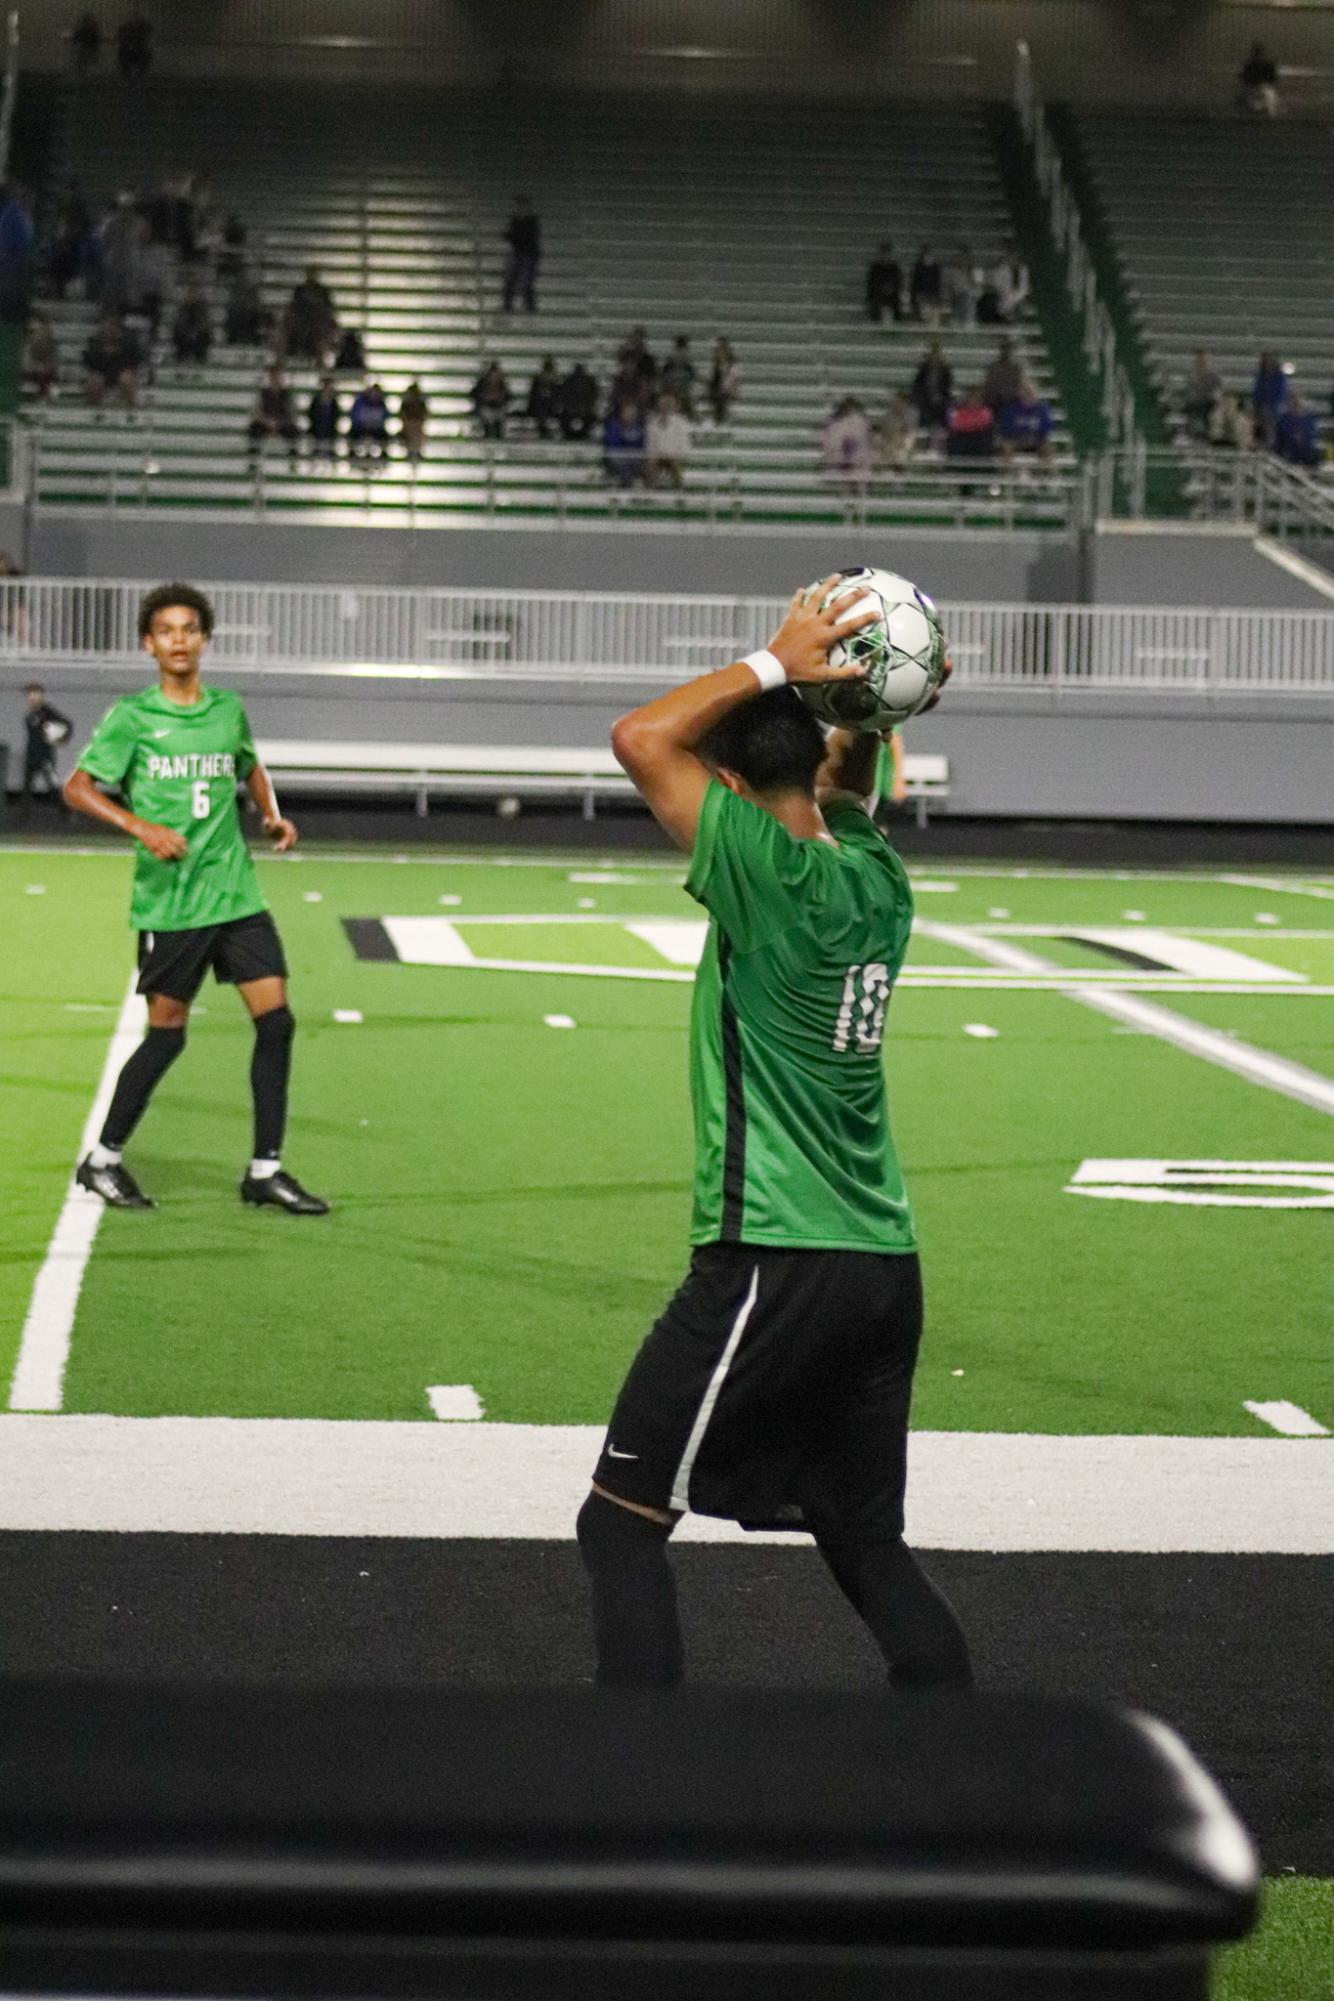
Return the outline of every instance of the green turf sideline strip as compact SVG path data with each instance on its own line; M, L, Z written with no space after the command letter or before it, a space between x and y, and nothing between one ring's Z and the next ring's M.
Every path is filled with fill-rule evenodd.
M56 1411L60 1409L71 1334L82 1283L105 1206L101 1199L71 1181L42 1264L35 1280L10 1387L9 1408L18 1411ZM83 1130L78 1154L80 1159L99 1137L120 1070L144 1034L145 1004L136 991L137 973L132 975L106 1055L99 1084Z
M104 1415L0 1416L0 1528L10 1530L569 1538L605 1434L595 1426L116 1417ZM1332 1546L1334 1451L1313 1440L921 1432L911 1439L907 1534L923 1548L1323 1554ZM690 1517L682 1533L691 1540L746 1540L737 1526Z
M1123 990L1101 990L1066 982L1058 989L1081 1004L1141 1030L1256 1083L1320 1111L1334 1115L1334 1081L1304 1067L1199 1024ZM1061 968L1022 947L959 926L917 921L917 931L967 950L1000 967L1032 976L1060 974Z

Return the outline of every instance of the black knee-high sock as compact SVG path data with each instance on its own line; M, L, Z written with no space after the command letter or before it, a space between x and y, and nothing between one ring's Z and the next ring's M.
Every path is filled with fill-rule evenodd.
M286 1120L292 1037L295 1030L295 1019L285 1004L254 1018L255 1039L250 1074L254 1113L254 1158L259 1159L276 1159L280 1156Z
M186 1039L185 1028L150 1027L138 1049L130 1057L120 1073L100 1138L101 1145L118 1151L126 1144L143 1113L155 1086L184 1048Z
M596 1681L600 1687L626 1689L672 1688L683 1679L683 1651L673 1574L665 1549L674 1525L658 1523L592 1492L581 1508L576 1524L580 1552L591 1582L597 1663Z
M949 1603L925 1573L901 1537L891 1541L849 1542L817 1538L820 1551L840 1588L871 1631L888 1664L891 1683L898 1688L969 1687L974 1681L965 1635Z

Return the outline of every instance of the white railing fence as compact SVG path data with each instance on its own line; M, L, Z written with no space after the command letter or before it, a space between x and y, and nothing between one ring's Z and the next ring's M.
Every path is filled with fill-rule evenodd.
M1127 371L1120 358L1114 325L1099 290L1095 269L1083 237L1077 203L1064 173L1061 159L1033 80L1031 60L1026 42L1016 44L1013 102L1032 155L1034 172L1047 207L1049 229L1063 261L1067 291L1082 323L1084 355L1102 388L1102 406L1110 440L1118 445L1131 446L1136 436L1134 399Z
M528 679L558 683L679 681L743 655L767 641L784 609L780 599L328 587L222 583L207 586L218 618L208 671L370 682L380 679ZM1058 605L943 604L942 609L960 688L1063 692L1133 690L1165 694L1334 696L1334 613ZM0 582L0 678L13 679L28 668L105 671L123 682L128 670L148 671L136 638L142 582L30 577Z

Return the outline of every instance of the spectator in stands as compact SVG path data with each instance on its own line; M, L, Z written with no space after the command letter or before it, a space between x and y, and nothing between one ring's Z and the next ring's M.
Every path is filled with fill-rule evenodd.
M847 396L837 404L823 427L821 438L821 454L823 470L831 478L850 491L864 492L870 478L872 463L870 426L863 406L857 397Z
M1255 429L1252 414L1235 394L1225 391L1215 404L1208 424L1208 442L1215 447L1227 450L1250 450L1255 442Z
M31 305L34 262L35 231L29 193L22 183L15 181L9 184L0 205L0 319L10 324L26 325Z
M349 418L349 455L354 459L381 463L387 458L389 413L386 399L379 382L372 382L364 387L353 400Z
M1187 435L1194 440L1203 441L1209 437L1211 420L1223 388L1222 378L1214 367L1207 351L1201 350L1196 354L1192 367L1183 384L1181 404Z
M1051 456L1051 435L1053 421L1050 407L1031 380L1025 380L1018 397L1005 408L1001 421L1001 451L1004 458L1035 457L1045 463Z
M920 434L920 425L917 411L907 391L901 389L896 391L885 414L874 427L875 462L878 466L891 470L903 470L908 464L915 450Z
M561 381L554 356L547 355L531 380L526 402L526 414L542 440L551 439L558 425L561 390Z
M970 389L950 409L947 422L946 453L949 458L990 460L995 453L996 435L996 415L986 400L982 389L979 385Z
M946 260L943 271L943 304L945 315L956 325L970 329L976 324L978 299L985 276L967 246L959 246Z
M726 337L719 337L714 346L707 389L707 395L715 425L721 427L727 424L731 409L740 391L741 375L731 342Z
M673 392L665 389L658 397L646 424L646 480L649 485L667 484L679 491L683 486L685 466L689 456L692 442L689 421Z
M239 215L233 211L228 214L222 225L220 242L216 259L216 270L219 278L232 279L244 268L247 239L247 230Z
M153 53L151 24L141 10L137 11L121 23L117 31L117 51L120 73L126 80L147 77L152 65Z
M46 262L51 288L56 298L63 300L70 284L85 276L88 240L92 226L92 216L78 182L70 181L58 200L54 233Z
M634 361L626 357L623 350L618 369L609 386L606 407L608 416L624 403L633 403L643 416L653 400L656 377L646 378L635 365Z
M337 317L332 293L320 278L317 267L307 267L303 280L294 288L285 316L283 345L287 355L311 360L321 367L337 336Z
M357 329L350 327L337 328L337 339L333 360L334 371L341 373L364 373L367 364L362 337Z
M929 432L944 432L953 391L953 372L944 354L941 342L937 339L931 342L914 376L909 393L923 429Z
M100 407L111 397L130 409L138 405L145 356L138 336L114 313L105 316L85 347L82 358L85 372L85 398L92 407Z
M311 456L316 459L336 459L338 451L338 442L343 411L332 375L324 374L320 379L307 407L307 424Z
M1015 245L1010 244L989 273L989 287L994 294L997 314L1001 323L1013 323L1019 316L1030 295L1031 284L1029 271Z
M264 305L258 283L243 265L232 279L224 303L224 339L229 345L260 346L272 332L273 316Z
M24 348L23 367L24 378L34 396L42 400L48 399L57 385L59 374L59 349L52 323L46 315L37 314L31 319Z
M70 33L71 55L75 74L86 74L97 66L100 59L103 37L101 26L96 16L90 11L86 11L79 17Z
M596 423L598 400L598 384L582 362L576 362L561 383L558 401L558 415L562 435L567 441L590 437Z
M247 427L247 436L252 469L257 467L262 448L269 438L280 437L287 445L290 465L296 466L300 433L296 422L291 391L286 382L282 365L275 361L268 371L266 379L259 389Z
M1260 41L1256 41L1238 74L1238 108L1256 114L1271 117L1276 116L1281 108L1278 90L1279 71L1276 65Z
M880 323L887 311L896 323L903 319L904 278L902 268L897 260L892 243L887 240L881 242L867 267L865 285L866 314L874 323Z
M680 411L692 422L694 418L694 387L696 379L696 369L691 353L689 336L681 334L675 338L672 349L663 365L658 378L658 387L673 397Z
M503 439L508 408L512 399L509 385L502 369L497 361L492 360L485 367L476 380L470 392L470 400L483 438L498 440Z
M419 380L415 376L402 393L399 404L399 435L408 459L414 466L423 459L429 406Z
M982 389L983 399L995 413L1002 416L1006 407L1020 395L1025 377L1023 368L1016 354L1014 340L1008 337L1003 339L983 378Z
M1252 387L1251 397L1257 440L1270 450L1274 447L1279 420L1287 403L1289 392L1289 373L1276 352L1262 352Z
M618 372L628 380L633 380L635 396L642 401L646 393L651 393L658 376L658 364L648 345L646 330L643 326L634 327L618 351Z
M101 297L110 311L121 313L138 309L142 290L142 257L147 238L146 224L136 209L133 196L128 190L121 190L98 232L100 269L102 274Z
M638 484L643 478L645 461L646 429L641 406L636 400L626 397L607 416L603 431L604 469L613 485L622 489Z
M1276 447L1279 456L1293 464L1309 468L1317 467L1323 462L1318 414L1300 395L1292 395L1277 422Z
M943 269L939 259L930 245L923 245L914 264L911 277L910 294L912 318L933 326L940 323L943 306Z
M209 306L198 284L192 281L186 287L172 321L172 340L178 364L192 363L202 365L207 363L212 341L212 332Z
M528 198L515 195L512 212L503 237L508 247L503 282L503 310L508 313L513 310L516 298L521 299L527 311L536 311L535 286L541 259L541 224Z

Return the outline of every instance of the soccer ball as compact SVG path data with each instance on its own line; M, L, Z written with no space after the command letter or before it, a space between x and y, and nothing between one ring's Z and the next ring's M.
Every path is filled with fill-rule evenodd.
M859 605L868 597L879 602L880 618L833 645L828 656L832 666L864 665L865 678L844 681L795 684L802 699L823 724L859 731L882 732L915 716L942 683L946 647L934 601L904 577L865 565L845 569L824 603L846 599L850 608Z

